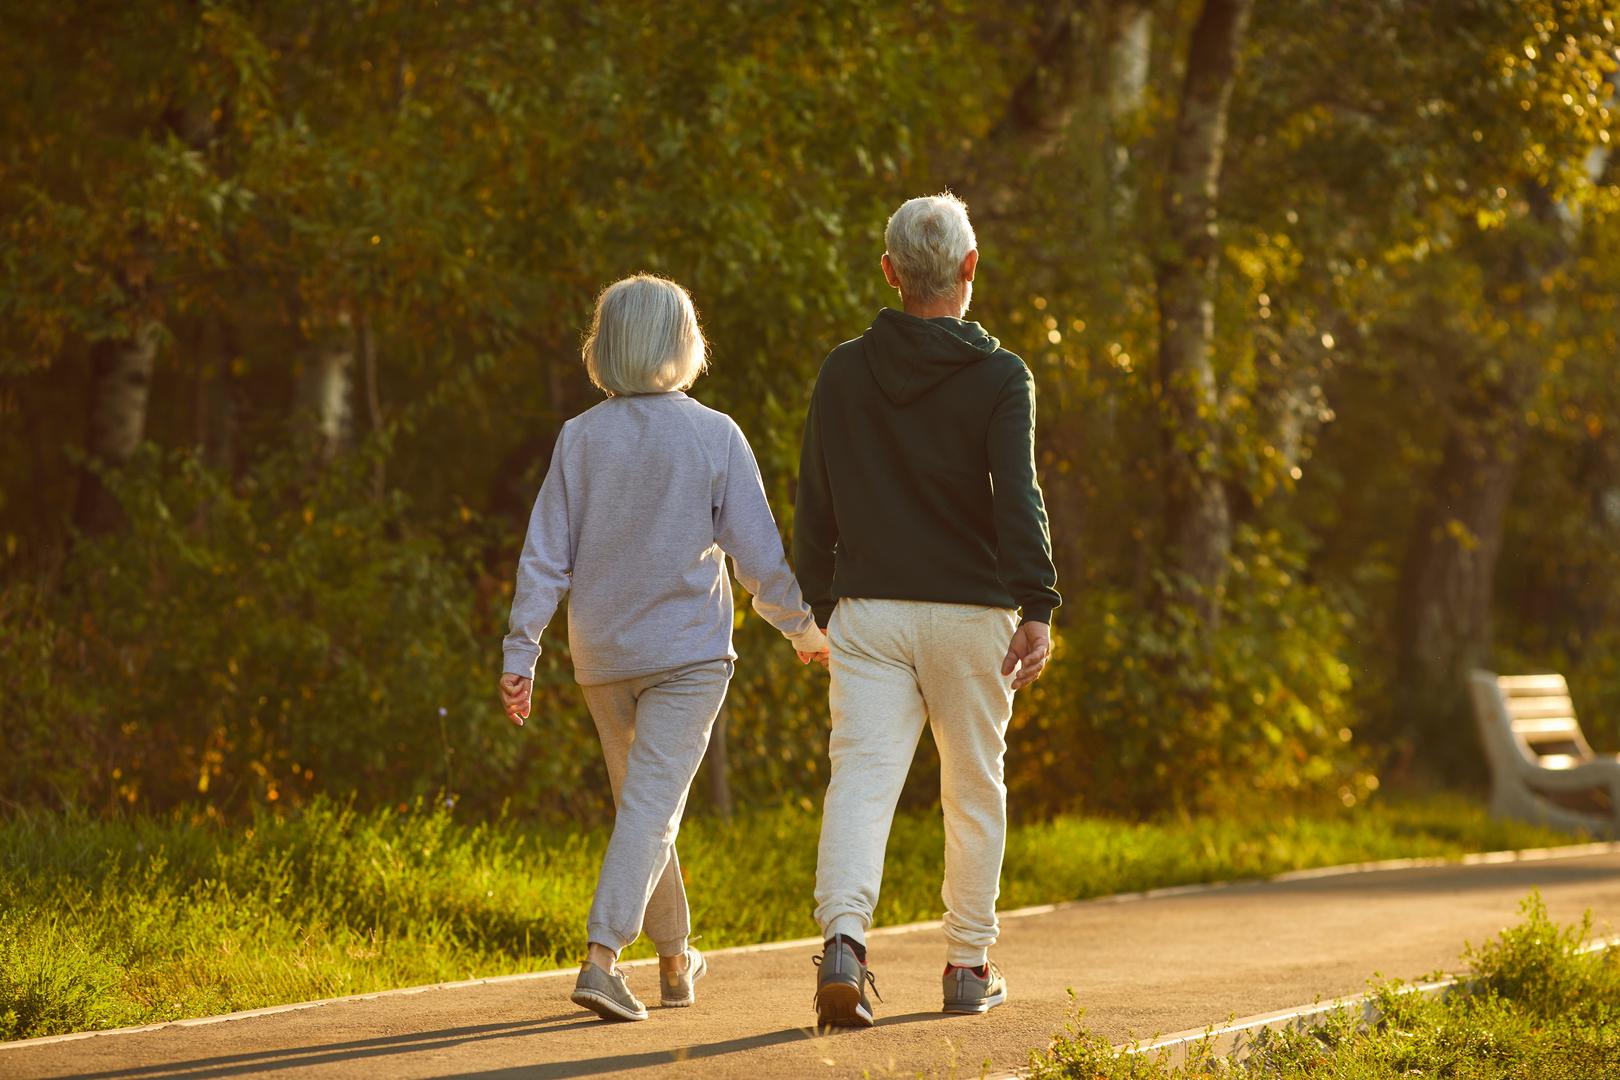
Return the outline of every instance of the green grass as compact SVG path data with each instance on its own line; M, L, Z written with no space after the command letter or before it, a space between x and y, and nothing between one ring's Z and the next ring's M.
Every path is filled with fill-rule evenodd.
M525 826L510 821L469 823L443 811L357 813L329 802L292 816L259 818L249 827L223 828L180 819L105 821L27 814L0 821L0 1039L166 1020L381 989L572 964L584 952L583 926L606 833ZM1476 807L1452 797L1363 807L1323 816L1256 815L1245 821L1201 819L1142 824L1081 817L1017 826L1009 838L1002 907L1013 907L1191 882L1259 876L1291 869L1398 856L1429 856L1566 842L1568 836L1489 821ZM705 948L810 935L818 814L797 806L759 811L732 824L699 818L686 822L679 841L696 928ZM891 837L879 924L938 918L943 831L937 814L901 815ZM643 940L628 955L649 953Z
M1185 1080L1219 1073L1243 1080L1295 1080L1330 1077L1340 1080L1387 1080L1410 1077L1444 1077L1462 1080L1607 1080L1620 1074L1620 951L1578 954L1590 931L1590 919L1577 928L1553 925L1537 895L1523 904L1524 920L1481 948L1463 951L1463 967L1476 977L1472 989L1441 1001L1401 992L1401 983L1386 984L1376 994L1382 1021L1369 1031L1341 1012L1309 1032L1271 1033L1259 1040L1253 1053L1234 1066L1196 1053L1185 1067L1170 1068L1146 1055L1117 1056L1104 1040L1074 1028L1033 1059L1032 1080Z

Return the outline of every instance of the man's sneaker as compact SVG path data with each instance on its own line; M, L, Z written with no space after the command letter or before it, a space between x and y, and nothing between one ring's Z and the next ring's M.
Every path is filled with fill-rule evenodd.
M997 966L992 962L977 968L948 965L943 976L944 1003L943 1010L948 1013L981 1014L1005 1001L1007 995L1005 979Z
M874 977L858 956L849 940L840 935L826 943L823 954L812 959L819 969L815 1002L819 1027L871 1027L874 1023L874 1015L865 991L868 985L877 993Z
M570 1001L592 1011L605 1020L620 1021L640 1021L648 1019L647 1009L630 990L624 975L620 971L609 972L586 960L582 965Z
M706 960L699 951L689 946L686 951L687 967L682 971L673 973L661 971L661 1006L666 1007L689 1007L695 1003L695 982L706 974L707 967Z

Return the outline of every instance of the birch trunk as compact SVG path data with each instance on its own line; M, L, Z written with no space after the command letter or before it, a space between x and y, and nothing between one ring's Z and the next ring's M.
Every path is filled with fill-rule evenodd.
M330 337L318 343L304 374L302 393L305 408L311 420L318 458L324 462L330 462L347 442L352 430L353 371L355 360L355 349L349 316L344 314Z
M144 321L130 338L95 342L89 351L92 371L88 413L87 451L92 463L103 469L115 470L127 464L145 434L150 386L158 342L159 326L153 321ZM122 522L122 508L94 470L82 471L74 517L75 525L86 534L101 534L115 529Z

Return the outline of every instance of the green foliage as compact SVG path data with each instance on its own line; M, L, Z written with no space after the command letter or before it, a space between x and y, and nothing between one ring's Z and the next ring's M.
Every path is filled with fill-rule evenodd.
M1614 963L1605 963L1603 957L1579 952L1591 937L1592 917L1588 911L1580 924L1560 927L1551 920L1539 893L1533 893L1521 903L1521 923L1502 931L1495 940L1465 951L1464 958L1481 991L1517 1004L1543 1018L1572 1017L1599 1023L1620 1012L1620 998L1614 995L1614 974Z
M320 797L291 814L258 808L239 825L223 826L201 813L160 818L29 812L0 821L0 1039L172 1019L417 984L567 966L585 950L585 921L608 833L571 823L541 828L500 813L473 817L428 800L367 812ZM1560 842L1558 834L1489 821L1479 809L1454 799L1360 807L1333 815L1202 818L1146 824L1073 817L1015 825L1010 834L1002 895L1007 906L1028 905L1199 881L1231 880L1320 865ZM695 815L682 828L679 845L696 928L708 948L813 935L811 915L818 816L798 806L767 806L730 824ZM878 922L890 925L937 917L944 839L938 813L902 814L896 821ZM651 955L644 939L629 955Z
M1235 557L1222 623L1214 634L1203 634L1186 611L1163 612L1119 591L1080 598L1084 608L1062 636L1060 662L1015 719L1016 736L1010 769L1015 789L1059 802L1064 786L1050 782L1053 775L1070 778L1069 800L1140 811L1167 806L1210 809L1238 806L1260 793L1275 804L1329 790L1351 805L1376 783L1351 745L1350 672L1343 660L1351 619L1320 590L1305 581L1299 560L1277 555L1277 538L1245 533Z
M134 1022L141 1012L120 1001L121 973L118 958L102 954L79 937L68 919L42 912L37 919L26 922L0 915L0 1040L22 1039L37 1034L117 1027ZM18 902L17 896L0 894L8 906Z
M292 453L269 459L234 486L187 455L146 453L114 483L132 524L126 532L81 544L53 600L22 589L9 594L21 632L4 638L9 726L19 730L20 751L5 763L3 787L8 799L76 805L164 806L195 800L227 811L262 802L299 801L313 790L350 791L374 782L397 797L435 788L456 792L479 763L499 773L512 766L516 746L486 723L487 678L479 647L493 629L492 614L468 588L474 554L465 531L448 541L441 523L417 520L400 492L375 497L362 461L319 470Z
M1521 906L1522 920L1482 947L1463 953L1474 977L1471 987L1438 1000L1411 993L1398 982L1380 987L1374 996L1382 1019L1373 1030L1363 1030L1347 1012L1335 1013L1309 1030L1270 1032L1236 1065L1195 1050L1186 1067L1168 1068L1148 1054L1117 1055L1106 1041L1080 1028L1079 1017L1045 1052L1032 1055L1034 1080L1178 1080L1212 1073L1265 1080L1291 1080L1327 1076L1349 1080L1386 1080L1414 1076L1466 1077L1475 1080L1512 1080L1526 1076L1602 1080L1620 1068L1620 968L1614 949L1581 952L1590 928L1590 913L1578 927L1552 923L1538 895L1532 894Z
M691 287L713 349L699 398L734 414L755 445L771 498L788 530L803 404L819 360L891 299L877 271L884 217L902 197L954 184L972 203L983 251L974 314L1032 365L1040 384L1039 456L1064 592L1057 665L1019 704L1009 766L1016 800L1129 811L1222 806L1251 784L1282 797L1359 799L1407 736L1394 715L1401 569L1450 435L1525 441L1497 581L1499 666L1567 669L1589 731L1611 747L1620 736L1619 608L1620 434L1611 362L1620 346L1620 170L1602 157L1615 131L1613 11L1595 0L1493 0L1416 16L1388 0L1317 0L1257 6L1234 97L1222 187L1212 446L1200 461L1228 490L1237 556L1218 631L1166 610L1154 256L1190 6L1155 4L1141 95L1123 94L1117 5L1084 5L1060 26L1045 5L702 4L468 5L135 2L96 8L16 0L0 34L0 515L0 680L7 747L0 794L14 803L144 807L286 805L327 790L390 806L432 791L530 812L604 816L602 772L557 626L541 664L537 723L515 734L488 707L503 611L523 524L559 423L592 403L576 349L595 292L619 274L655 269ZM825 779L823 688L756 619L741 618L729 724L738 797L812 797ZM156 324L162 344L144 434L156 447L123 479L130 534L81 544L70 531L95 344ZM347 445L329 470L301 458L298 404L315 357L337 346L355 353ZM1459 561L1481 539L1453 513L1440 537Z

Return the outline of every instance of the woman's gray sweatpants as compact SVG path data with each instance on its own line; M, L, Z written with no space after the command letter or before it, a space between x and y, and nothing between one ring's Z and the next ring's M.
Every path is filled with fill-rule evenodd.
M602 865L588 921L588 940L619 952L640 936L644 925L660 956L678 956L685 950L690 929L689 912L674 845L691 784L705 754L715 718L724 699L732 668L731 661L719 660L612 683L581 687L600 738L616 806L615 826Z

